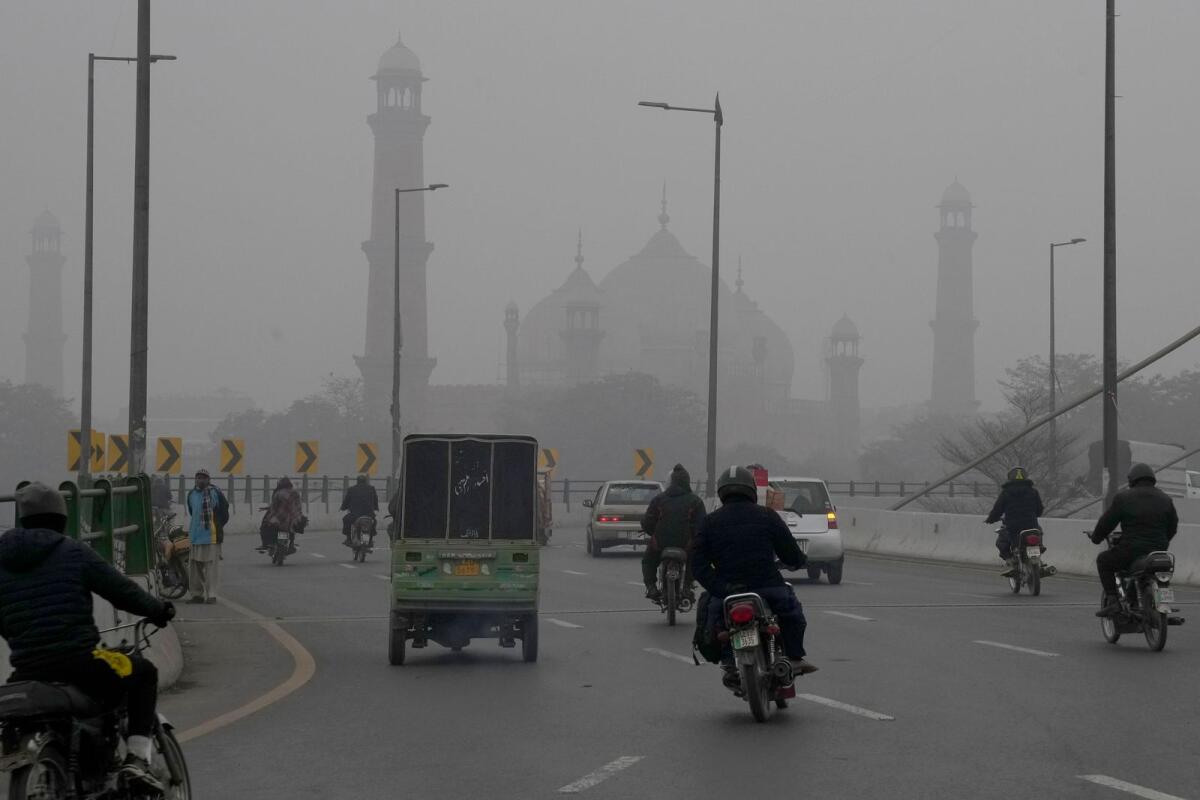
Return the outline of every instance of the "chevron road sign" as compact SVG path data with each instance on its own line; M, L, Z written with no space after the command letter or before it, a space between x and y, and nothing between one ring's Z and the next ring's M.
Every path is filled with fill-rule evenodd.
M230 475L241 475L244 470L244 459L245 447L243 439L221 439L219 466L219 472Z
M311 475L316 473L319 465L319 441L314 440L296 442L295 457L295 469L297 473Z

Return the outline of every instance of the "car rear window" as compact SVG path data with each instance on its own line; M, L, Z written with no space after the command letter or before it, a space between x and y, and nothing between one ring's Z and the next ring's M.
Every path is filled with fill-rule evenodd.
M824 484L816 481L806 482L782 482L775 485L784 492L784 508L800 514L814 514L825 513L833 509L831 500Z
M605 498L604 503L608 505L646 505L661 491L657 485L635 484L613 484L608 487Z

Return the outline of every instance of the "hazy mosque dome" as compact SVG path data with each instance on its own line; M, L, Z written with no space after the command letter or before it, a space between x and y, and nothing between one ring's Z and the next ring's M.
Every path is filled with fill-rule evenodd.
M943 191L940 207L972 207L970 192L960 183L956 180Z
M33 225L33 231L38 232L61 231L61 226L58 219L53 213L48 210L44 210L36 218Z
M835 340L850 341L858 341L861 337L858 329L855 324L845 313L833 326L831 338Z
M398 35L397 42L381 56L378 66L378 73L393 72L419 72L421 68L419 60L415 53L405 46Z

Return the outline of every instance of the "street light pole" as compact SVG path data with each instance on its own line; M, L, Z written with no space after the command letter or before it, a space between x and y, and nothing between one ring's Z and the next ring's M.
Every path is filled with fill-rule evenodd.
M1108 479L1106 498L1111 500L1118 488L1117 347L1116 264L1115 199L1115 0L1107 0L1105 90L1104 181L1103 306L1103 444L1105 469Z
M706 462L707 475L706 494L710 499L715 495L719 341L719 285L720 177L721 153L721 134L723 123L723 113L717 93L712 109L673 106L662 102L639 101L638 106L657 108L668 111L675 110L709 114L713 115L715 130L714 187L710 303L710 325Z
M88 54L86 144L84 254L84 286L83 309L80 442L80 455L79 485L87 486L90 478L92 407L93 271L94 192L94 66L96 61L137 62L137 57L96 56L93 52ZM165 55L151 55L151 62L162 60L175 60L175 56Z
M1074 238L1066 242L1053 243L1049 244L1050 256L1050 337L1049 360L1049 411L1052 415L1056 410L1057 377L1056 366L1056 330L1055 307L1055 248L1079 244L1087 241L1082 238ZM1058 455L1057 444L1057 418L1049 422L1050 476L1054 482L1057 478Z
M448 188L448 184L437 183L422 187L404 189L398 188L394 189L394 275L393 292L394 314L393 347L393 364L391 410L392 433L391 440L391 475L394 481L398 481L401 458L402 442L400 415L400 384L401 354L403 342L400 297L400 195L404 193L432 191L443 188ZM394 484L394 491L398 491L398 484Z
M144 472L146 443L148 343L148 273L149 215L150 29L150 0L138 0L134 188L133 239L129 400L128 404L129 474Z

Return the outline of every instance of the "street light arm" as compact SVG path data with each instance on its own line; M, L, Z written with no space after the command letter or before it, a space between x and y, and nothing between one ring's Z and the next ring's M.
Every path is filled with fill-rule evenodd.
M721 111L718 103L716 109L710 109L672 106L666 103L645 101L639 101L638 106L657 108L669 111L674 110L709 114L715 116L721 123Z

